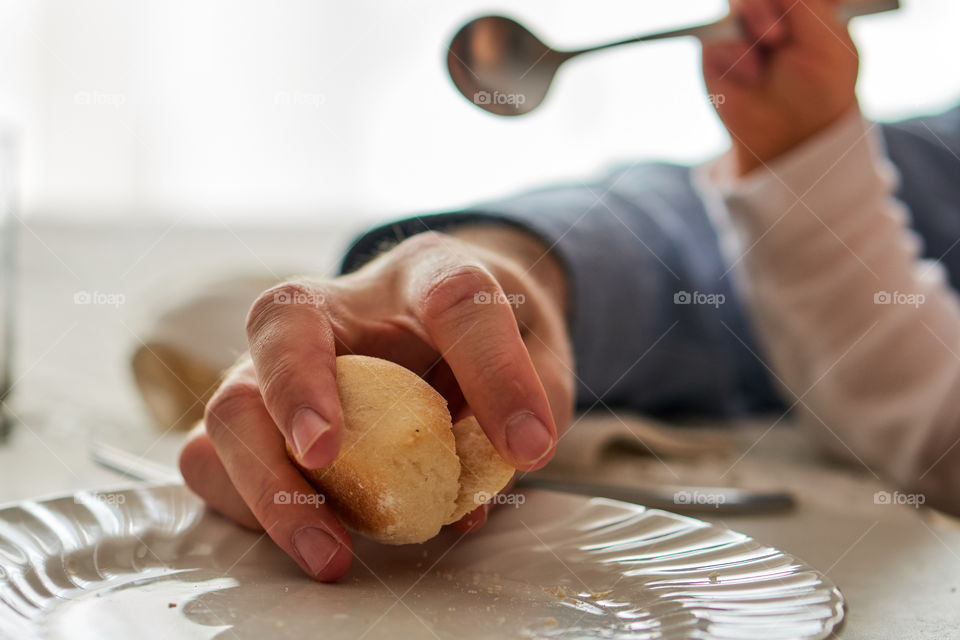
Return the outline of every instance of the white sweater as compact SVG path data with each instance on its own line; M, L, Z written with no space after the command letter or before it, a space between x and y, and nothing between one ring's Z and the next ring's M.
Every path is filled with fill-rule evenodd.
M960 415L960 307L940 265L919 259L919 241L907 226L909 212L893 196L897 174L884 155L878 129L856 111L784 157L742 179L732 177L726 157L698 169L697 181L706 198L724 206L711 208L737 282L747 300L773 375L800 417L827 449L909 489L925 492L928 502L957 510L960 504Z

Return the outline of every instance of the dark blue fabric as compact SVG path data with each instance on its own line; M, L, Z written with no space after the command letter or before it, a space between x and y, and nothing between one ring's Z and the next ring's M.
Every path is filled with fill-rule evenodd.
M578 380L578 406L586 409L601 400L608 406L664 417L735 417L785 408L758 356L763 357L741 299L736 294L703 204L692 186L689 168L659 163L645 163L618 170L596 184L554 186L463 211L410 218L375 229L358 239L344 259L342 272L355 270L389 243L429 229L442 230L468 221L515 225L538 236L567 268L571 294L569 314ZM913 226L924 241L924 256L942 260L955 287L960 281L960 140L960 108L939 116L882 126L888 154L903 176L899 196L913 212ZM723 305L676 304L675 296L685 294L724 296Z
M937 116L920 118L883 126L883 135L888 155L899 171L902 181L897 195L911 210L913 227L924 243L923 255L927 258L941 261L954 288L960 287L960 107Z

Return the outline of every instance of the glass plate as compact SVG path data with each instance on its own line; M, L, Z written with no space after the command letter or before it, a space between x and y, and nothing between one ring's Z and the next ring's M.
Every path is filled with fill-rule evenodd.
M533 490L523 492L523 504L498 506L481 533L466 536L448 530L427 544L388 548L358 539L353 567L338 584L315 584L265 536L246 531L209 512L182 485L168 485L109 492L82 492L66 497L26 502L0 509L0 637L91 638L367 638L534 638L765 639L827 637L843 617L843 596L828 579L802 561L731 530L687 517L616 501Z

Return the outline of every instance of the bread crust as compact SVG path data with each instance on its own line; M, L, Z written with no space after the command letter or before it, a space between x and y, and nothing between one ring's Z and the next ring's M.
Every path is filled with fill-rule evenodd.
M479 492L495 495L509 480L514 470L503 462L472 416L452 425L445 399L420 377L400 365L374 357L347 355L336 358L337 386L344 417L344 431L340 453L332 463L321 469L303 469L305 473L347 527L375 541L394 545L424 542L437 534L442 526L456 521L476 507L475 496Z
M515 473L515 469L504 462L486 436L475 417L469 415L453 425L453 432L461 468L459 479L459 488L455 509L448 522L455 522L489 500L507 485Z

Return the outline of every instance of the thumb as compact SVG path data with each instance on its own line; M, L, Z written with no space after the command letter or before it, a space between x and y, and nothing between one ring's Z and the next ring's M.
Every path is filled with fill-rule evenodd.
M750 87L758 84L762 77L762 62L759 51L745 42L723 42L719 43L705 43L703 47L703 68L704 78L708 88L713 93L724 93L725 87L734 86Z

